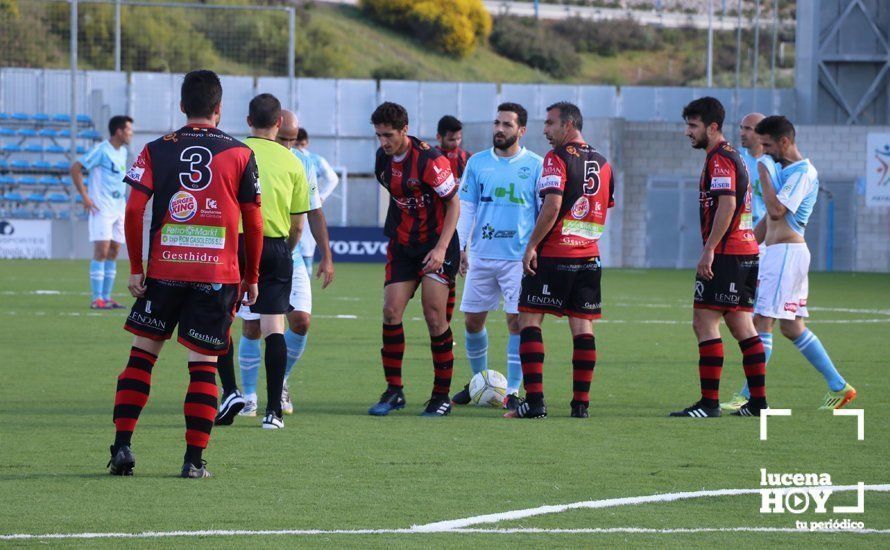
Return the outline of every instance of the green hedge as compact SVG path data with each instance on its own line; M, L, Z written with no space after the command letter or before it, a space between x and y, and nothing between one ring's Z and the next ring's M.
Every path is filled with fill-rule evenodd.
M556 78L565 78L579 74L581 61L572 44L566 39L529 19L523 19L515 17L503 16L495 19L494 26L490 39L490 44L499 54L547 73Z

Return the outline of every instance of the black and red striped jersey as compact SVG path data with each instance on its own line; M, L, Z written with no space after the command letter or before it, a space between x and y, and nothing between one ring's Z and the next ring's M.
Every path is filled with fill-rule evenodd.
M552 150L545 156L542 174L538 184L538 192L543 197L554 192L562 195L562 202L556 223L538 247L541 257L557 257L580 258L598 256L599 251L597 242L603 233L608 209L614 206L614 180L611 167L603 155L587 143L571 142Z
M747 168L739 153L724 140L709 151L700 177L700 220L703 245L709 239L718 207L718 197L725 195L735 195L736 203L729 227L715 250L716 254L741 255L752 255L758 253L758 247L753 232L751 206L751 195Z
M153 198L149 238L148 277L184 281L214 283L236 283L240 281L237 253L241 203L260 203L260 187L254 154L247 146L214 127L202 125L189 125L147 144L123 180L135 190Z
M460 180L464 172L469 158L473 154L459 147L449 151L444 150L439 146L435 147L448 159L451 166L452 172L456 180Z
M380 184L390 192L390 201L384 229L385 235L403 245L414 246L436 241L442 232L446 208L444 203L457 192L458 186L447 158L429 144L409 135L410 147L402 157L387 156L381 147L376 153L375 174Z

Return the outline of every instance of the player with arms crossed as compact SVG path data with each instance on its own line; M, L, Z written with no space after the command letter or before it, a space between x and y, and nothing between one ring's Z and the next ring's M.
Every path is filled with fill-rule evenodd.
M700 223L704 248L698 263L694 291L693 329L698 340L701 399L685 410L670 412L670 416L704 418L722 416L719 404L719 385L724 360L723 345L720 333L720 321L722 317L743 353L743 368L752 397L733 414L741 416L759 416L761 410L767 407L765 384L765 359L762 341L753 325L752 316L758 269L758 250L751 226L750 191L747 170L738 152L727 143L722 132L725 111L721 103L713 97L704 97L693 101L684 108L682 115L686 123L686 133L693 148L707 150L706 160L700 177Z
M91 309L122 309L125 308L110 297L116 275L116 261L121 245L125 240L124 221L126 198L126 186L123 179L127 164L127 148L133 136L132 118L120 115L111 118L108 123L109 139L98 144L86 154L72 164L70 171L73 184L82 197L84 210L89 214L89 237L94 249L89 272L92 298ZM84 187L83 169L89 170L89 185Z
M559 102L547 107L544 134L553 148L544 158L542 175L536 185L543 201L537 221L524 252L523 267L526 275L522 281L519 307L520 339L520 354L526 398L515 411L508 412L505 416L519 418L543 418L547 416L543 390L544 349L541 326L545 314L569 317L569 326L573 339L572 373L573 381L573 398L570 403L572 418L588 418L589 393L596 362L594 320L601 317L601 262L597 242L603 233L608 209L614 206L614 182L611 167L605 157L585 141L581 133L583 118L579 108L571 103Z
M249 148L216 128L220 118L222 89L218 76L209 70L188 72L181 87L181 108L188 118L184 127L146 145L124 179L134 189L127 202L125 226L131 270L128 288L136 300L124 327L134 335L128 364L118 378L114 409L115 441L111 447L110 474L132 475L135 462L130 446L132 434L149 395L152 369L163 346L178 324L178 339L188 350L189 387L185 398L186 450L181 478L210 477L201 455L208 442L217 405L216 357L226 353L230 343L229 333L238 297L247 292L246 305L256 301L263 226L260 208L260 192L254 155ZM149 236L148 273L143 273L142 254L143 215L149 199L153 199ZM238 262L238 225L243 219L245 270L241 279Z
M422 416L443 417L451 413L450 387L453 368L453 338L446 312L449 290L459 269L460 255L458 238L455 231L460 211L457 183L453 176L447 159L426 143L408 134L408 114L401 105L385 101L374 112L370 119L381 147L376 154L375 174L380 184L390 192L390 201L384 231L389 240L385 278L383 313L383 345L381 352L384 373L388 386L377 403L368 410L370 415L383 416L406 405L402 381L402 362L405 346L402 318L408 302L420 286L423 312L429 330L434 370L433 392Z
M542 171L542 158L524 147L519 142L526 134L527 110L517 103L504 103L499 106L493 126L493 147L470 158L461 181L461 213L458 224L458 232L461 244L461 273L467 277L460 308L465 314L465 338L466 352L474 375L487 369L488 336L485 325L488 312L496 310L503 298L509 335L507 349L507 394L504 405L512 411L519 405L518 392L523 379L519 353L520 338L518 306L522 276L522 256L535 222L537 201L536 184ZM467 405L471 399L468 385L453 397L453 403Z
M762 120L755 129L766 153L781 165L778 188L764 185L764 199L768 215L764 221L766 250L761 263L754 322L762 337L768 335L771 339L774 322L778 318L781 332L824 377L828 386L828 392L819 408L825 410L842 408L856 398L857 392L838 372L820 340L806 326L810 254L804 236L805 229L818 197L819 188L818 173L809 160L802 156L795 142L795 129L792 123L783 116L770 116ZM762 167L761 178L768 177ZM768 362L770 354L769 348L765 356Z

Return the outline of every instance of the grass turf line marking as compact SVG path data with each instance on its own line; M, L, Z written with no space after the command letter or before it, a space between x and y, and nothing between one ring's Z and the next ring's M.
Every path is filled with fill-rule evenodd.
M139 533L92 532L78 533L24 534L0 534L0 540L79 539L127 539L226 536L280 536L408 534L452 533L463 534L603 534L617 533L638 534L686 534L716 532L795 533L823 533L830 532L860 534L890 534L890 529L834 530L813 531L790 528L748 527L714 528L674 528L658 529L635 527L563 529L557 528L472 528L473 525L511 520L578 509L597 509L651 503L710 497L731 496L761 493L759 489L729 489L659 494L654 495L586 501L563 505L554 505L412 526L406 529L353 529L255 530L148 531ZM865 491L890 492L890 484L865 485ZM859 490L857 485L824 487L838 492Z
M539 507L437 522L428 524L411 526L413 529L425 532L451 531L481 524L494 523L562 512L577 509L598 509L652 503L671 502L681 500L710 497L731 496L751 494L760 494L761 488L754 489L727 489L658 494L645 496L616 498L590 501L585 501L568 504L543 506ZM859 485L847 485L845 486L828 486L823 488L839 492L852 491L858 490ZM871 491L890 492L890 483L879 485L865 485L865 491Z

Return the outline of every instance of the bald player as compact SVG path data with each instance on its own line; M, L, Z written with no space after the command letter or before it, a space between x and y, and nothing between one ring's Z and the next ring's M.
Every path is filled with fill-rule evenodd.
M762 259L765 250L764 239L766 228L765 218L767 213L763 189L766 184L778 185L778 173L777 164L769 155L765 154L763 146L755 131L756 125L766 117L761 113L755 112L747 115L742 119L739 125L741 150L740 155L746 166L751 188L751 202L752 226L759 245L759 254ZM750 393L746 382L741 390L733 395L732 401L721 403L721 409L729 411L735 411L749 400ZM761 331L760 336L768 359L773 345L773 339L771 331ZM759 167L763 167L769 176L770 182L763 181Z

